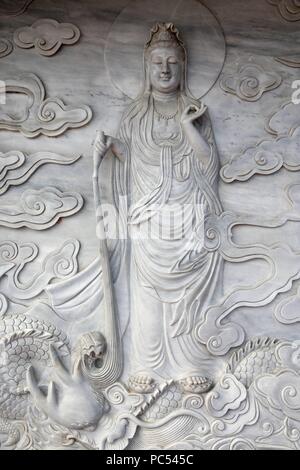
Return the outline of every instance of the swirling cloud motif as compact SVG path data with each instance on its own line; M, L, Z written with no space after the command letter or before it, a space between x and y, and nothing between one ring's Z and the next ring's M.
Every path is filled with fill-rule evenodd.
M0 316L4 315L7 312L8 308L8 301L6 297L3 293L0 293ZM0 265L0 278L10 270L14 265L10 262L5 262L4 265ZM3 243L1 243L0 246L0 258L1 256L1 250Z
M292 134L300 125L300 105L297 105L292 102L288 102L283 105L280 109L271 116L267 125L266 130L271 134L277 136Z
M210 353L217 356L224 356L231 348L242 344L245 338L245 332L241 324L237 323L236 318L232 319L232 314L237 308L248 307L261 307L269 304L281 293L290 290L294 281L300 279L300 253L291 249L288 244L281 244L267 245L259 244L241 245L233 241L233 228L242 225L261 227L280 227L288 220L299 220L300 193L296 198L291 185L288 195L289 199L294 204L290 213L284 212L275 217L266 215L260 218L227 212L223 212L220 216L211 216L205 227L205 237L218 238L219 242L217 246L218 251L225 261L233 263L240 263L252 260L262 260L267 263L268 273L263 280L256 280L251 286L247 285L233 289L230 293L225 295L216 305L210 306L203 312L203 316L195 328L195 335L207 348ZM298 209L296 214L297 205Z
M283 18L287 21L291 22L298 21L300 20L300 1L298 0L268 0L268 3L277 7L278 11L282 17Z
M12 151L4 154L0 152L0 195L4 194L11 186L17 186L22 184L28 180L37 169L43 165L48 164L69 165L77 161L81 157L79 156L70 157L47 152L39 152L28 156L22 152L16 151Z
M296 294L282 300L277 306L275 312L275 317L280 323L287 324L292 324L300 322L300 287L299 287Z
M260 65L253 63L248 63L244 65L239 66L235 73L230 75L224 75L220 82L221 89L227 93L232 94L245 101L254 102L259 100L265 92L275 89L282 83L282 77L273 71L266 70Z
M0 13L1 16L17 16L23 14L34 0L14 0L14 5L13 9L11 4L12 4L11 0L1 0Z
M215 417L222 418L230 411L238 409L242 403L246 400L247 396L247 392L243 384L237 380L235 376L231 374L224 374L220 380L216 385L213 391L208 395L207 402L207 407L211 415Z
M10 41L6 39L0 39L0 58L3 58L9 55L13 50L13 46L11 42L12 41Z
M241 451L242 450L250 451L251 450L256 450L254 442L253 443L250 439L235 437L230 437L230 438L218 440L212 447L212 450L230 451L235 450Z
M279 417L285 416L284 417L299 421L300 419L300 376L296 371L284 369L273 375L263 375L256 380L254 384L256 395L270 411Z
M23 27L17 30L14 34L14 42L19 47L25 49L35 48L36 52L41 55L47 57L54 56L63 45L72 45L78 42L81 34L79 28L73 24L65 23L59 23L58 21L51 19L42 19L37 21L31 26Z
M49 228L56 224L60 218L67 217L79 212L83 205L83 199L81 195L77 193L62 193L57 189L52 187L48 187L40 190L28 190L23 193L20 199L19 205L13 204L6 205L1 203L0 212L0 225L11 228L17 228L26 227L35 230L44 230Z
M74 276L78 271L78 256L80 245L77 240L68 240L63 244L61 248L50 253L36 270L34 275L26 276L26 271L24 268L38 258L39 250L37 246L33 243L25 243L21 244L10 241L4 241L0 243L0 279L5 276L6 282L1 284L0 305L0 312L7 310L8 304L7 299L12 302L25 301L31 300L40 294L53 279L62 280L67 279Z
M276 60L276 61L288 67L295 68L300 68L300 58L292 58L288 57L284 58L283 57L279 57L274 59Z
M267 175L277 172L283 167L290 171L300 171L300 162L299 158L300 152L300 127L289 136L277 138L276 140L265 140L253 147L248 148L240 155L234 156L232 160L223 166L220 173L224 182L229 183L236 181L248 181L254 174Z
M15 96L15 103L18 104L18 97L22 95L28 98L26 106L23 99L18 116L10 114L9 104L0 104L0 130L20 131L25 137L32 138L36 137L42 134L51 137L57 136L63 134L68 128L79 128L89 123L92 117L92 110L87 106L75 107L71 106L67 106L58 98L46 98L45 88L41 80L36 75L28 73L15 77L4 78L0 74L0 78L6 85L6 93L13 93Z

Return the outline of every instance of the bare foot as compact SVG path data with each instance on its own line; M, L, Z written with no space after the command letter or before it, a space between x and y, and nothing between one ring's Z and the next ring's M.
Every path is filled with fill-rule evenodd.
M130 377L128 383L129 390L136 393L144 394L151 393L154 389L156 384L152 378L148 376L141 375L137 375L137 376Z
M179 381L180 384L184 392L188 393L192 393L199 394L206 393L212 388L213 384L211 380L206 377L196 376L191 376L186 378Z

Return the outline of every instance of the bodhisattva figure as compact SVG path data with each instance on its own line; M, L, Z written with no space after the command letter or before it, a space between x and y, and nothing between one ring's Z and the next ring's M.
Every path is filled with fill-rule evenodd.
M100 132L95 142L94 159L94 176L100 175L100 184L107 176L99 170L101 162L110 149L114 155L112 190L114 202L122 220L126 217L129 234L128 239L109 241L111 260L117 252L119 263L125 263L130 294L130 342L132 349L129 355L131 366L130 389L144 393L151 391L155 382L171 378L179 381L187 392L204 391L206 382L203 373L210 355L195 336L195 325L199 323L216 290L222 262L219 254L205 249L203 245L203 224L205 217L222 212L217 189L219 162L212 129L206 106L192 97L187 87L187 54L178 31L172 23L156 25L151 32L151 36L144 49L144 63L145 77L142 93L128 108L123 116L117 140ZM118 202L127 198L127 206Z

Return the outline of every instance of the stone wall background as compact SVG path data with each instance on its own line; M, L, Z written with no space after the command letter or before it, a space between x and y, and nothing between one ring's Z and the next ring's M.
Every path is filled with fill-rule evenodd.
M39 18L50 18L77 25L81 31L80 41L72 46L64 46L55 56L47 58L38 55L34 49L27 50L16 47L10 55L0 60L0 78L29 71L41 78L46 88L47 96L62 98L67 105L89 105L93 112L93 119L86 127L66 131L62 136L54 138L40 136L34 139L29 139L16 132L1 130L1 152L19 150L31 154L38 151L50 151L70 155L81 153L82 157L77 163L69 166L43 166L23 185L11 189L1 197L0 205L18 201L25 187L37 189L52 185L63 191L75 190L83 196L85 203L83 209L76 215L63 219L53 227L44 231L34 231L26 228L12 229L1 227L0 241L34 242L39 246L41 260L51 251L57 249L67 240L76 237L80 242L79 271L88 266L98 254L98 245L95 233L95 223L92 186L92 143L97 129L101 129L115 136L123 110L130 101L113 86L105 63L104 50L110 29L129 2L123 0L67 0L58 2L53 0L34 0L21 16L0 16L0 37L11 40L15 31L21 27L30 25ZM276 57L299 56L300 36L299 21L286 21L276 6L265 0L244 1L240 0L204 0L202 4L208 7L220 23L226 42L226 58L222 74L229 75L235 72L237 63L245 65L251 56L254 63L258 61L266 71L274 73L283 78L280 86L265 93L255 102L246 101L221 89L219 80L203 99L209 107L222 166L233 156L254 145L259 141L271 138L265 128L269 117L291 98L293 81L300 78L300 69L286 66L274 60ZM283 169L269 176L254 175L249 181L226 184L220 180L220 195L225 209L241 213L272 217L285 210L286 204L284 189L288 184L300 184L299 173ZM275 320L273 313L277 302L296 291L300 281L296 281L290 293L280 295L271 304L257 308L240 308L233 315L243 324L248 336L267 335L290 339L298 338L298 328L281 324ZM289 222L283 227L272 229L244 226L235 229L234 235L236 242L251 244L255 242L269 244L287 242L296 251L300 251L299 222ZM224 280L225 292L266 274L264 263L255 261L236 265L226 264ZM23 278L28 280L36 270L38 260L24 269ZM139 4L141 9L150 5L151 1L141 0ZM13 305L14 312L24 311L24 306ZM122 74L122 58L119 65ZM135 23L135 17L128 20ZM157 11L157 21L161 17Z

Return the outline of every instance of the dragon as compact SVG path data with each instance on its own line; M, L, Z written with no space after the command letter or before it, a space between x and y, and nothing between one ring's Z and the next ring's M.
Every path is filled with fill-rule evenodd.
M31 402L31 399L26 376L30 365L51 366L51 359L49 351L49 346L54 345L63 357L70 353L70 346L67 336L61 331L49 323L29 317L23 314L20 315L12 315L6 316L0 319L0 436L5 434L8 438L1 443L1 448L15 448L22 439L26 426L28 406Z

